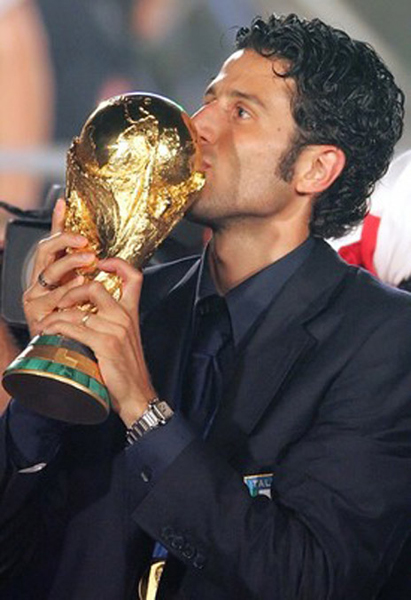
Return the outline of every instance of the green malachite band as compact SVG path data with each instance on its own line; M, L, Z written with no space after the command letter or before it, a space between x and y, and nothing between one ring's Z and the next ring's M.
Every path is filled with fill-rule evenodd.
M95 358L91 350L82 344L64 336L58 335L51 335L41 334L32 339L28 347L29 348L34 348L37 346L45 346L57 348L63 348L68 350L77 352L96 362Z
M22 358L18 358L9 365L4 374L14 371L26 371L29 375L31 370L36 375L41 375L41 372L45 373L49 373L54 375L71 381L89 390L94 395L99 396L107 406L110 406L110 398L106 387L102 386L98 381L86 374L71 367L48 360L37 358ZM51 338L54 336L48 336Z
M61 336L49 335L40 335L36 340L36 344L59 346L61 345Z

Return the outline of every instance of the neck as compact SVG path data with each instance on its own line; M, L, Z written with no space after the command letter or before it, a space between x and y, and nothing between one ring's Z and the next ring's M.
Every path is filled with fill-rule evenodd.
M307 225L303 224L298 228L278 227L273 227L263 221L251 223L247 219L247 224L232 225L231 227L215 230L211 239L209 256L211 273L216 287L220 294L224 294L265 267L278 260L296 248L308 238L309 233Z

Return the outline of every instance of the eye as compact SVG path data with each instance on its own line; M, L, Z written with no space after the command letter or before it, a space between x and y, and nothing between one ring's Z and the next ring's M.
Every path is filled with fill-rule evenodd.
M241 105L236 105L235 108L235 116L239 119L241 120L248 119L252 116L251 115L249 111Z

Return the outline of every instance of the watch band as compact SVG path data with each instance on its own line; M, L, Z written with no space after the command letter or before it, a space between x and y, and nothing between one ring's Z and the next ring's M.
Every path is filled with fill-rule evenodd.
M147 408L140 418L135 421L127 430L126 437L128 444L132 444L137 441L149 432L165 424L170 420L174 413L174 412L165 401L162 401L155 397L152 401L150 401Z

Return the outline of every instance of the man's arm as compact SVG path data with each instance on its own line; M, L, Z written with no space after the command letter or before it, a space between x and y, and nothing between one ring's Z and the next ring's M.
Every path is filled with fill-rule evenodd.
M185 448L159 480L146 483L147 495L141 500L141 477L134 471L136 502L134 517L139 525L191 569L230 591L233 597L262 599L269 598L355 600L373 597L387 575L407 534L411 503L411 374L409 366L411 351L411 317L408 310L380 326L363 344L360 350L335 378L318 408L317 418L304 436L284 450L281 458L275 457L271 466L274 475L271 500L265 497L251 498L241 474L200 440L195 441Z

